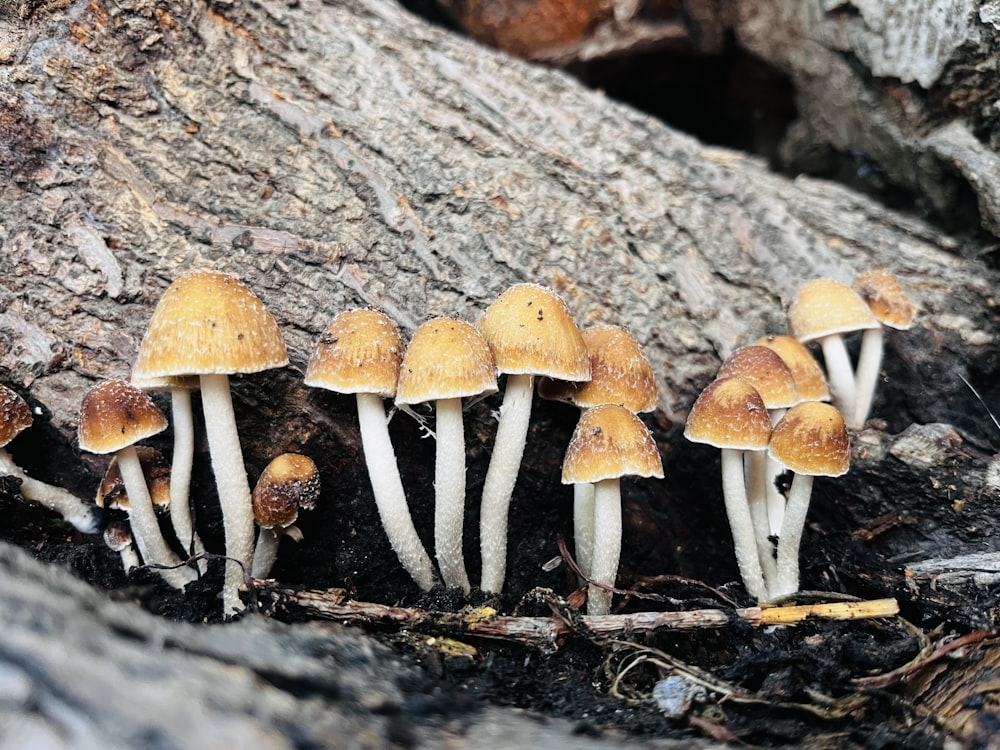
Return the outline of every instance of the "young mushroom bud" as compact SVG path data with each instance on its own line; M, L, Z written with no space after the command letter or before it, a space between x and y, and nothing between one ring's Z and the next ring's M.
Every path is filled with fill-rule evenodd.
M140 566L140 560L133 543L133 539L128 522L123 520L113 520L107 524L103 533L104 542L108 548L119 554L125 574L129 574L131 570Z
M296 541L301 541L301 533L294 524L300 510L312 510L320 494L320 477L315 463L308 456L292 453L284 453L272 460L261 475L252 493L252 503L255 520L260 528L253 560L252 575L256 578L267 578L276 558L280 536L289 536Z

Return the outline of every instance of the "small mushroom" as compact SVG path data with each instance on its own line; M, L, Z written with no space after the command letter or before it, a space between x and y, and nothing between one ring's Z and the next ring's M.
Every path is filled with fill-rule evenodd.
M404 354L395 402L404 406L433 401L436 405L435 520L435 553L444 583L448 586L459 587L468 595L471 588L465 565L462 545L466 486L465 446L461 398L497 391L496 370L487 342L473 326L455 318L434 318L421 325L415 332Z
M103 538L107 547L113 551L119 554L125 574L128 575L132 569L139 567L141 563L133 542L133 538L128 522L120 519L108 523L103 533Z
M276 559L280 537L288 536L299 542L302 534L294 524L300 511L313 509L320 493L320 481L318 469L310 457L294 453L284 453L272 460L258 479L252 494L252 503L255 520L260 528L253 560L252 575L256 578L267 578Z
M30 477L16 464L6 447L21 432L33 423L33 417L29 406L20 395L4 385L0 385L0 474L13 476L21 480L20 491L24 498L38 503L60 515L82 533L93 534L100 530L102 519L100 512L92 505L66 490Z
M480 539L482 558L481 589L487 592L498 592L502 590L506 570L508 513L526 442L536 375L571 381L590 380L590 360L585 343L563 300L551 290L535 284L518 284L505 291L487 308L477 326L488 343L499 373L508 375L494 445L482 493L480 517Z
M620 479L624 476L663 477L662 462L654 440L645 426L637 416L622 406L607 404L594 407L583 412L569 444L563 466L562 479L563 484L591 483L595 486L594 509L594 538L590 576L595 583L612 588L616 580L622 541L622 523ZM613 594L603 586L591 585L588 592L587 609L590 615L609 614Z

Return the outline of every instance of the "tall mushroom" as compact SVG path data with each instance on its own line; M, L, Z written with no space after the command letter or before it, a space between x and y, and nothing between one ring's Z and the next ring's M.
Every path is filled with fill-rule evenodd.
M888 272L876 270L863 273L854 280L853 288L867 304L881 325L864 331L855 377L857 398L853 414L846 415L851 419L851 428L861 430L868 419L878 382L883 352L883 327L906 330L912 327L916 310L896 277Z
M562 480L564 484L590 483L594 485L594 542L589 575L596 584L589 587L587 608L590 615L609 614L612 594L606 587L613 587L616 579L622 542L622 523L620 478L624 476L663 477L662 461L652 436L635 414L620 405L606 404L583 411L569 445L563 465Z
M508 289L491 304L480 319L478 326L489 345L499 373L507 373L507 379L494 446L483 489L480 520L480 540L482 556L481 589L487 592L498 592L502 589L506 568L508 511L526 443L535 375L571 381L590 380L590 361L586 346L563 300L551 290L535 284L518 284Z
M796 592L799 585L799 548L809 505L814 476L838 477L849 470L850 455L849 438L843 417L833 405L817 402L805 402L790 409L774 428L770 439L769 452L773 458L795 474L789 492L786 510L777 550L777 577L772 588L772 596L783 596Z
M721 449L722 483L726 510L734 543L735 554L740 574L748 593L759 601L768 599L768 587L763 575L759 551L748 502L743 457L745 451L766 451L771 431L771 425L764 402L754 388L739 378L722 378L714 381L700 394L688 415L684 435L690 441L708 444Z
M140 348L133 376L141 380L157 377L199 375L209 448L222 511L227 557L223 590L223 612L226 617L244 609L238 593L245 572L250 572L254 543L254 527L250 490L234 415L229 383L229 374L254 373L287 365L287 354L276 322L249 288L233 275L214 271L192 271L175 280L166 291L155 309Z
M15 462L6 447L19 434L33 423L33 417L29 406L20 395L4 385L0 385L0 474L14 476L21 481L20 492L25 499L37 502L45 507L58 513L79 531L88 534L98 533L102 520L101 512L91 504L62 488L42 482L27 475Z
M197 576L194 570L181 566L181 562L167 545L160 530L147 484L135 446L139 441L163 431L167 426L166 418L146 394L123 380L110 380L99 383L87 392L81 405L78 430L80 449L97 454L114 453L129 504L129 514L134 538L140 554L146 564L157 566L156 570L172 587L181 588Z
M288 536L299 542L302 537L300 530L295 526L299 511L313 509L320 493L320 479L318 469L310 457L295 453L283 453L272 460L258 479L252 494L252 502L255 519L260 528L253 559L252 574L255 578L264 578L268 576L275 561L281 536Z
M421 325L415 332L404 354L395 402L404 405L434 401L436 405L435 522L435 553L445 585L460 587L467 595L471 588L465 565L462 545L466 484L465 447L461 398L497 391L496 370L487 342L474 327L460 320L451 318L435 318Z
M388 428L383 399L395 397L404 348L398 329L385 314L368 308L339 313L328 326L311 357L305 375L305 385L356 396L361 439L370 482L381 521L391 545L402 565L422 590L427 591L435 584L434 567L416 531L409 510Z

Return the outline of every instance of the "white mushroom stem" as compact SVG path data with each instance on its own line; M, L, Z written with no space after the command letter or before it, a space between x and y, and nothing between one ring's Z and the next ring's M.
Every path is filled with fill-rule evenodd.
M134 446L128 446L117 452L117 460L126 494L129 500L129 520L134 541L144 562L148 565L167 566L152 568L172 586L182 588L197 577L191 568L181 567L181 561L168 547L161 533L141 465Z
M574 485L574 546L576 562L581 572L586 576L591 576L591 564L594 540L594 530L595 522L594 518L595 488L592 483L580 483Z
M170 517L174 532L185 551L194 556L200 556L206 550L193 527L189 494L194 452L194 425L190 390L186 388L171 388L172 410L172 426L174 438L170 485ZM197 564L199 572L204 573L207 567L205 559L198 559Z
M494 446L483 489L480 520L480 540L482 556L481 589L486 592L500 592L504 584L506 565L508 510L525 448L533 395L533 375L510 374L507 379Z
M721 452L722 484L726 510L734 543L735 553L739 571L745 587L749 594L759 601L767 600L767 588L764 581L746 490L743 460L743 451L724 447Z
M822 348L832 402L845 415L853 415L856 401L856 391L854 371L843 337L838 334L822 337L820 343Z
M777 480L783 471L783 467L767 454L765 476L765 488L769 536L779 536L785 510L786 499L778 487ZM788 409L769 409L769 415L772 427L776 426Z
M597 583L613 587L616 581L621 549L622 527L622 517L620 487L620 479L606 479L594 484L594 529L593 550L589 577ZM587 609L588 615L609 615L613 592L591 584L588 588Z
M853 413L845 413L845 417L854 420L847 425L852 429L859 430L863 428L868 418L874 398L879 379L883 350L884 329L880 326L875 328L866 329L863 334L855 378L856 395L855 407Z
M251 570L251 574L254 578L263 579L268 577L277 557L281 536L288 536L297 542L302 540L302 534L297 526L292 525L285 528L279 529L268 527L259 527Z
M134 544L130 543L117 550L123 566L124 573L127 575L135 568L140 567L140 560Z
M223 524L227 557L223 590L223 614L227 617L245 608L238 593L245 576L251 569L254 545L254 523L251 501L251 494L238 435L229 387L229 377L224 374L203 374L200 378L202 400L209 446L223 518Z
M766 451L745 451L744 456L744 466L749 510L762 573L766 585L771 585L775 578L776 568L773 547L769 537L770 533L767 483L769 476L770 461L766 458Z
M466 476L464 430L461 398L436 400L436 434L437 440L435 474L435 553L445 586L460 587L467 595L472 588L465 567L462 543L466 486Z
M773 594L776 597L795 593L799 588L799 549L808 510L813 483L813 477L809 475L796 474L790 488L785 514L785 518L777 549L777 576Z
M381 521L391 545L402 565L422 590L427 591L434 585L435 579L433 564L415 529L409 510L388 428L382 397L374 394L357 393L357 401L361 438L370 481ZM464 507L464 475L462 503Z
M20 493L25 499L37 502L45 507L58 513L82 533L92 534L100 530L101 522L101 513L97 507L77 497L65 489L45 483L30 477L16 465L6 448L0 447L0 474L16 476L21 482Z

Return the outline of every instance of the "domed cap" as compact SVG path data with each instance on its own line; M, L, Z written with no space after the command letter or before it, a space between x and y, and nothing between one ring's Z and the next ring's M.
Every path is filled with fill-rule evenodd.
M167 420L147 394L123 380L108 380L96 385L85 395L81 407L78 431L80 449L93 453L102 454L115 452L162 431L167 428Z
M285 453L272 460L259 478L252 494L252 503L255 520L261 526L269 528L284 528L295 522L300 509L312 510L320 494L320 481L318 469L312 459L301 454Z
M837 477L845 474L849 470L850 456L849 438L844 420L839 411L832 405L818 402L805 402L790 409L774 428L769 447L769 453L774 460L793 472L806 475Z
M791 372L801 401L828 401L831 397L823 370L804 344L789 335L771 335L762 337L756 341L756 345L765 346L779 355Z
M863 299L844 283L831 279L816 279L806 283L800 290L789 310L789 317L792 334L801 341L806 342L832 335L878 327L879 323Z
M911 301L894 275L884 271L874 270L862 274L854 280L853 289L868 305L875 317L885 326L896 329L905 330L912 327L915 315L915 309Z
M149 446L139 446L135 448L153 505L158 510L166 510L170 503L170 466L161 452ZM110 462L96 493L95 502L98 507L128 510L129 502L116 455Z
M339 313L329 325L321 338L308 363L304 382L307 386L323 388L341 393L371 393L387 398L395 395L404 349L404 344L396 327L386 314L370 309L358 309Z
M133 377L141 381L148 378L175 375L253 373L288 364L287 354L276 322L256 295L239 279L229 274L213 271L194 271L181 276L166 291L156 307L140 347Z
M570 381L584 381L590 379L590 360L586 345L563 300L550 289L534 284L519 284L509 288L490 305L480 319L478 327L488 343L499 373L540 375Z
M655 410L657 403L657 386L652 367L635 338L621 326L597 325L583 330L581 334L589 353L591 372L591 380L580 383L546 378L539 381L539 395L543 398L570 402L582 409L605 404L618 404L633 412L647 412Z
M395 401L400 404L412 404L441 399L459 398L497 391L497 373L489 347L477 328L461 320L452 318L436 318L426 322L416 330L404 354Z
M768 409L788 408L801 400L791 370L777 353L766 347L757 345L749 345L741 348L732 353L723 364L718 373L719 378L738 377L752 386L758 393Z
M771 432L771 424L767 409L761 397L753 387L739 378L722 378L714 381L704 389L689 412L684 433L685 437L692 442L705 443L715 447L740 450L763 450L767 448Z
M663 478L662 462L656 444L648 430L635 414L620 405L606 404L594 407L582 413L570 442L564 461L562 475L562 484L591 483L628 476Z
M0 384L0 448L4 447L13 440L15 436L31 425L34 420L29 406L21 396L6 386Z

